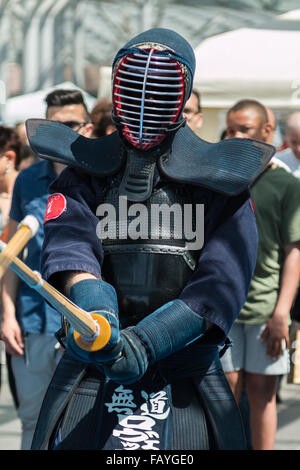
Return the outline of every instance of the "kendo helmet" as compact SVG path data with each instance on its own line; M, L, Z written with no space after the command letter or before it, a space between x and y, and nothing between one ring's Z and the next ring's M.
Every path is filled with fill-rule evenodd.
M140 151L147 151L157 147L169 140L179 127L183 125L185 121L182 117L182 112L185 104L191 93L195 64L194 51L183 37L171 30L160 28L154 28L140 34L128 42L117 54L113 62L112 75L112 99L113 107L112 118L125 145L135 148Z

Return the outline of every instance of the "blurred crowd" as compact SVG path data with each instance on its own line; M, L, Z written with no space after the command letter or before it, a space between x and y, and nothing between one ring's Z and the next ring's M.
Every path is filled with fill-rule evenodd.
M300 112L292 112L286 120L285 133L270 163L250 188L253 209L256 217L259 240L257 264L250 287L248 300L229 334L233 344L222 359L223 367L235 397L241 408L250 449L273 449L276 435L276 406L280 399L280 379L290 373L294 367L289 358L291 325L300 321L299 301L297 295L299 282L300 244ZM1 294L2 338L6 347L6 364L12 396L22 424L22 449L29 449L42 399L61 354L53 333L60 327L60 316L32 291L21 285L14 273L8 270L2 281ZM29 147L24 123L19 123L13 128L3 124L0 128L0 229L2 240L6 242L16 233L19 223L28 212L36 215L40 223L40 233L37 241L28 245L24 258L29 267L38 270L39 258L43 240L42 227L48 193L48 186L63 169L63 165L39 160ZM117 130L111 117L112 103L106 99L99 100L91 111L87 109L81 92L77 90L55 90L46 97L47 110L45 118L61 122L86 138L100 138ZM219 139L246 138L269 144L273 143L277 125L274 112L256 100L246 99L232 105L227 112L226 126ZM186 122L195 133L200 132L205 116L201 107L201 96L194 90L183 111Z

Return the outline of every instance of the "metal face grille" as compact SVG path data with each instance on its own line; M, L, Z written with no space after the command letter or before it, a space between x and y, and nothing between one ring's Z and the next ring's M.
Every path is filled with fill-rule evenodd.
M142 150L147 150L161 143L165 139L168 126L176 121L182 108L185 84L182 70L177 61L169 57L158 55L156 49L148 49L146 54L142 52L128 55L122 59L115 74L113 86L113 102L115 114L119 117L123 136L133 145Z

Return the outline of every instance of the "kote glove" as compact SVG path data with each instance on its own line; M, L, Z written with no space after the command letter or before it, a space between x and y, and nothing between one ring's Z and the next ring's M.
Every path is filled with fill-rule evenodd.
M86 351L78 346L74 339L73 334L74 330L72 325L68 331L67 344L67 350L73 357L82 362L91 363L96 363L110 361L118 357L121 350L121 346L119 333L118 312L118 305L117 296L115 290L111 285L100 279L86 279L75 284L71 287L70 294L70 299L77 305L84 310L88 312L98 313L105 317L112 327L111 332L111 338L105 347L99 351L93 352Z
M203 335L205 331L205 323L203 318L191 310L183 301L177 299L164 305L145 318L135 326L122 330L120 334L120 341L122 345L121 354L117 359L109 363L103 365L103 370L107 376L118 383L125 384L130 384L140 380L145 373L149 365L154 363L180 350Z

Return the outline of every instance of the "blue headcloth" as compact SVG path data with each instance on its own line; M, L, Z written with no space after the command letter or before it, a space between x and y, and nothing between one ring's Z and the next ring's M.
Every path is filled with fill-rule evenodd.
M119 50L114 59L113 64L113 69L117 60L126 55L131 54L138 51L134 46L145 43L158 43L173 50L168 52L162 51L158 52L163 55L167 54L182 64L186 65L188 72L188 87L185 99L186 101L189 97L192 89L193 79L195 68L195 57L193 49L187 41L179 34L169 29L161 28L153 28L137 35L129 41Z

